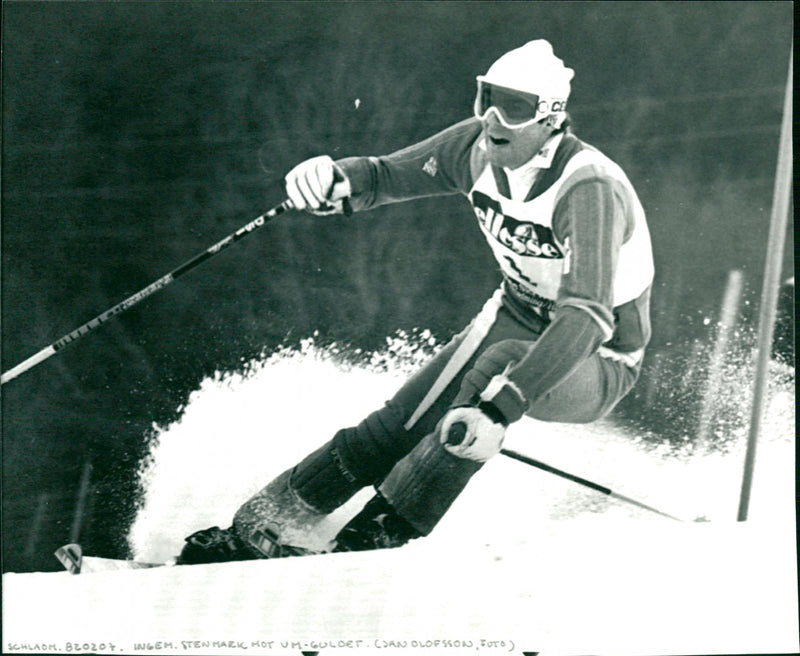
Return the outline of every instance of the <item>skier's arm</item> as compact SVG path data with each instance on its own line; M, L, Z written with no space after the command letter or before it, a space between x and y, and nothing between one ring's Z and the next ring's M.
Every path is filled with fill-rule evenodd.
M490 401L510 423L518 419L530 405L564 380L587 358L594 354L602 343L610 339L614 329L613 302L613 284L620 247L629 233L625 195L618 183L602 178L582 180L567 192L555 207L554 226L562 239L567 239L570 247L570 259L567 271L563 277L554 319L518 362L512 363L508 370L494 382Z
M481 133L481 123L476 119L468 119L450 127L421 142L385 156L377 157L350 157L338 160L336 164L342 169L351 186L350 202L354 211L365 210L385 204L429 196L462 193L466 194L473 185L471 160L473 148Z
M471 187L473 170L477 168L478 152L474 147L481 132L481 123L476 119L467 119L423 141L383 157L349 157L335 161L327 155L311 158L298 164L286 175L285 182L287 195L296 209L309 211L321 215L369 209L380 205L428 196L467 193Z

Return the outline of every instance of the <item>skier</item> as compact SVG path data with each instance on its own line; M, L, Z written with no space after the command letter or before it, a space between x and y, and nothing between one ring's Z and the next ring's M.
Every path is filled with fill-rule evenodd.
M638 377L645 348L650 338L649 301L654 271L645 213L630 182L618 165L571 133L566 106L573 75L546 40L534 40L501 56L478 80L473 116L417 144L383 157L313 158L298 164L285 178L287 194L297 209L320 215L365 210L385 204L427 196L460 193L467 198L502 272L502 284L471 323L401 387L394 397L356 426L340 429L327 443L269 483L236 512L230 529L208 528L189 536L177 562L185 564L305 554L323 520L364 487L375 486L376 496L334 537L333 552L395 547L430 533L471 478L501 447L507 426L526 415L545 421L584 423L603 417L629 392Z

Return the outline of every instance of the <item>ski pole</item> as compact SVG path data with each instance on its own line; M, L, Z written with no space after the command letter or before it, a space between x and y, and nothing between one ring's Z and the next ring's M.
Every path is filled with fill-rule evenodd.
M611 497L668 518L678 521L685 521L681 519L659 510L653 507L616 492L607 487L559 469L509 449L501 449L500 453L508 457L579 484ZM450 427L447 438L447 444L460 444L464 439L467 428L463 422L457 422Z
M594 490L613 498L630 504L668 518L678 521L685 521L653 507L616 492L604 486L556 468L534 459L530 458L519 453L508 449L501 449L501 454L542 470L556 475Z
M0 376L0 385L4 384L50 357L64 347L103 324L113 317L127 310L146 298L170 284L178 278L262 226L281 213L294 208L291 200L287 199L248 223L177 268L131 296L46 347Z

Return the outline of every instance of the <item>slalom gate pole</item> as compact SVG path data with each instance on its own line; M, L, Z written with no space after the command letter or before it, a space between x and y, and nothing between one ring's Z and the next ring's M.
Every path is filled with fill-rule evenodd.
M100 326L113 317L129 309L151 295L169 285L175 280L257 229L262 227L269 221L287 210L294 209L292 202L287 199L251 221L182 265L126 299L46 347L0 376L0 385L4 384L45 360L69 344Z
M743 473L737 517L737 521L747 521L756 456L757 446L764 409L764 400L767 392L769 367L776 315L786 229L791 204L793 157L792 128L793 104L793 51L789 59L774 188L758 327L758 340L749 431L743 469Z
M610 497L633 505L664 517L679 521L685 521L653 507L621 494L615 492L609 488L551 466L508 449L501 449L500 453L508 457L534 467L561 477L594 490Z

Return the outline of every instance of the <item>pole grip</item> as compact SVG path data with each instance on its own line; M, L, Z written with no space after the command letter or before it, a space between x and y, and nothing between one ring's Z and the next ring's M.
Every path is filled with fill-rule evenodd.
M466 435L467 430L465 422L456 422L449 428L447 437L446 444L454 446L462 443Z

